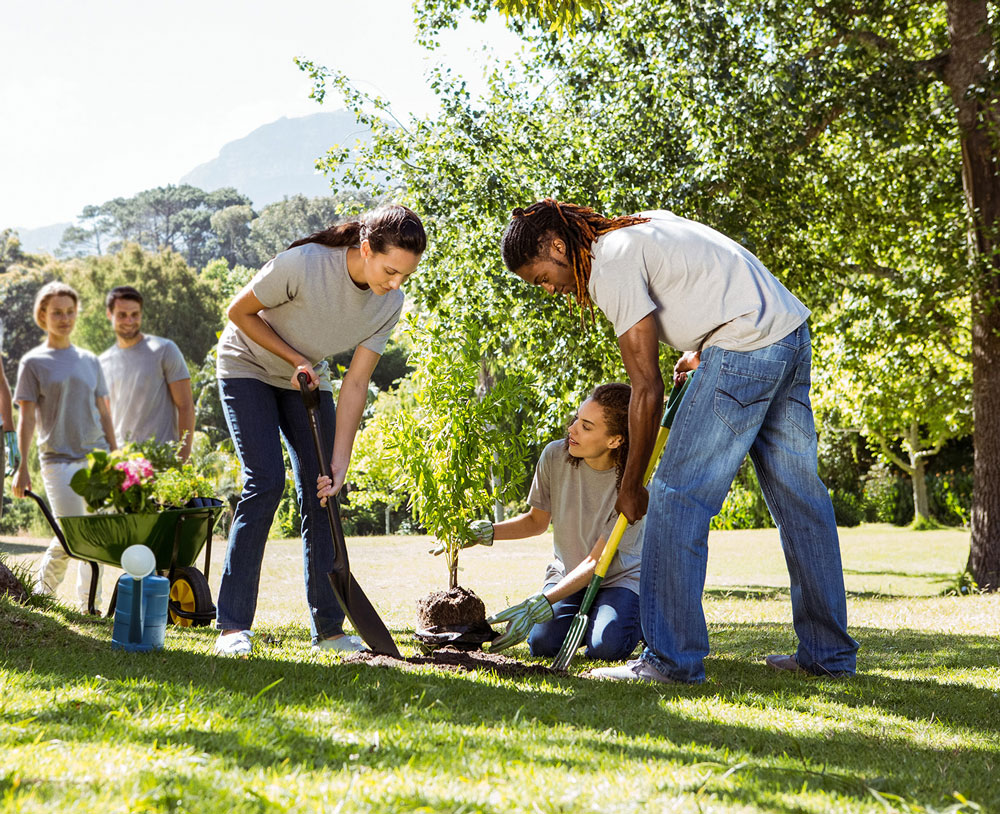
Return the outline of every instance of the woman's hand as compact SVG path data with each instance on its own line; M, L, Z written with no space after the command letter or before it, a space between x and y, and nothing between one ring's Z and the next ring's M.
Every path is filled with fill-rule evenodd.
M300 373L305 373L309 379L310 391L319 386L319 379L312 365L305 361L297 365L291 379L292 386L296 389L300 389L298 378Z
M331 468L332 477L320 474L317 478L317 496L320 500L320 506L327 506L327 499L332 496L336 496L341 490L346 478L346 466L339 474L336 466L332 465Z
M675 365L673 373L673 381L675 385L683 383L687 377L687 372L697 369L700 363L700 352L687 351L678 360Z
M26 490L31 490L31 480L26 463L22 461L21 465L18 469L14 477L12 484L13 495L18 498L24 498Z

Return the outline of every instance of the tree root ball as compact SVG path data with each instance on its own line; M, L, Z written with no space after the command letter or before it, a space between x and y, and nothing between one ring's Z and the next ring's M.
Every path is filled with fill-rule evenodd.
M28 597L28 592L15 575L15 574L2 563L0 563L0 596L7 595L19 603L23 603L27 601Z
M426 630L462 627L474 628L485 624L486 615L484 602L473 592L461 587L457 587L446 591L433 592L417 602L418 608L418 626Z

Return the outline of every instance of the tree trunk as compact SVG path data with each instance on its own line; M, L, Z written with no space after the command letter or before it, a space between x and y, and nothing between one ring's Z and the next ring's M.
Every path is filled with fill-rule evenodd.
M910 459L913 470L911 477L914 505L914 523L926 522L930 520L929 502L926 481L926 462L924 458L911 453Z
M983 88L994 88L995 78L989 72L994 48L988 27L987 0L946 0L950 53L943 74L957 112L962 156L962 179L970 220L971 261L974 283L972 301L974 445L974 491L971 518L971 548L968 568L980 588L992 591L1000 589L1000 257L997 252L997 228L1000 223L1000 111L994 91L984 97Z
M391 535L391 521L392 511L390 506L386 504L384 517L385 519L385 532L386 536Z
M449 562L449 589L453 589L458 587L458 550L457 546Z

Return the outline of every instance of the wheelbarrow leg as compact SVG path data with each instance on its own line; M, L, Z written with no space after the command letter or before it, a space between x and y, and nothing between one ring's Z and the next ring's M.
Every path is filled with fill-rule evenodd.
M100 612L96 609L95 605L96 593L100 576L100 572L98 564L93 561L88 561L91 568L91 578L88 596L88 611L89 615L99 616Z

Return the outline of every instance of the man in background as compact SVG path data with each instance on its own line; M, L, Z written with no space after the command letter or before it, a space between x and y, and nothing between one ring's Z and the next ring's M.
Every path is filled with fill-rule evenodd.
M6 477L13 477L20 464L20 455L17 443L17 438L13 419L11 391L3 369L2 358L0 356L0 421L2 421L3 445L0 449L0 468L3 472L0 482L0 516L2 516L3 506L4 482ZM0 352L2 352L4 328L0 319Z
M139 291L129 286L117 286L109 292L106 299L107 314L116 336L116 343L99 357L109 387L115 436L121 443L154 440L159 443L180 443L179 458L185 462L190 455L194 426L194 407L189 372L183 356L175 343L168 339L142 333L143 298Z

